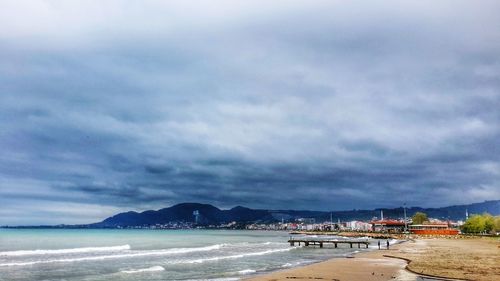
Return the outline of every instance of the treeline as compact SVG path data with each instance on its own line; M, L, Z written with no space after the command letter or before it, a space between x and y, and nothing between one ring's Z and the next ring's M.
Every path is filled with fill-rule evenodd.
M500 232L500 216L493 216L487 213L481 215L477 214L473 215L468 219L465 222L461 229L463 233L485 233L483 234L492 233L496 233Z

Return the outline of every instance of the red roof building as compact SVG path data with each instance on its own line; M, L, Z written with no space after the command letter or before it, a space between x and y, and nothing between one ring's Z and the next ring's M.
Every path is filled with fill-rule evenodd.
M446 223L426 223L424 224L414 225L410 225L409 227L409 231L414 234L427 235L456 235L460 234L458 229L450 228L448 224Z

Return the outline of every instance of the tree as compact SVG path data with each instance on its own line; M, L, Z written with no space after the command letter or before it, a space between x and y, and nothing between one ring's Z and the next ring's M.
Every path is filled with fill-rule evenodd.
M483 220L481 215L476 214L469 217L466 221L462 227L462 231L466 233L479 233L483 231L484 229L484 220Z
M414 214L412 218L412 223L415 224L422 224L424 222L428 221L428 219L427 214L426 214L422 212L418 212Z
M494 219L494 231L496 232L500 232L500 216L495 216Z
M466 233L488 233L494 230L496 227L495 223L495 219L490 214L486 213L482 214L484 215L476 215L478 214L473 215L466 221L462 227L462 231Z
M494 220L493 216L487 213L485 213L483 214L484 224L484 232L485 232L489 233L493 231L494 227Z

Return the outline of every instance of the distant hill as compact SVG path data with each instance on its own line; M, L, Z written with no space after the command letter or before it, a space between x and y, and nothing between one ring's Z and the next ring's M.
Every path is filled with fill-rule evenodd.
M173 206L155 211L153 210L145 211L140 213L132 211L118 214L106 219L101 222L89 225L92 227L114 227L141 226L159 224L165 224L175 222L194 222L195 218L192 212L199 211L198 224L203 225L226 223L234 221L239 223L260 222L265 223L281 221L282 219L286 221L292 221L299 218L312 218L319 222L330 221L330 214L336 222L337 218L342 221L355 220L369 220L380 215L380 210L384 211L384 217L389 218L399 218L403 217L403 208L364 210L355 210L330 212L318 211L294 210L274 210L252 209L238 206L228 210L222 210L209 204L191 203L182 203ZM442 219L463 220L467 209L470 214L487 212L494 215L500 215L500 200L496 200L466 205L460 205L438 208L429 208L411 207L406 209L408 218L417 212L423 212L427 213L429 217Z

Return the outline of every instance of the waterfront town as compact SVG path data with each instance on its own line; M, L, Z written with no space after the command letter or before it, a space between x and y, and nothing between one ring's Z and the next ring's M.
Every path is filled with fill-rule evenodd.
M336 222L332 221L317 222L313 219L304 218L298 219L293 222L284 222L269 224L248 224L245 229L254 230L275 230L298 231L315 231L319 232L338 231L370 232L387 233L404 233L444 235L455 235L460 233L460 228L466 222L462 220L456 221L447 220L445 221L433 218L426 218L425 214L421 213L425 218L417 218L417 222L415 217L406 218L384 218L382 210L379 218L378 216L369 221L354 220L350 221L340 221L339 218ZM467 214L465 219L469 218Z
M464 220L442 220L434 218L427 218L426 213L417 213L411 217L406 218L385 218L382 210L379 217L374 217L369 221L358 220L342 221L339 219L319 222L312 218L298 218L291 221L287 221L283 220L279 222L265 223L246 223L233 221L229 223L224 223L216 225L199 225L194 222L170 222L166 224L161 224L125 227L116 227L119 228L152 229L234 229L280 231L288 231L292 233L309 232L347 232L399 234L438 235L458 235L462 233L491 234L498 234L500 230L498 227L499 216L494 217L486 213L482 215L472 215L470 219L468 212L464 216ZM466 224L470 223L475 224L483 224L478 228L472 228ZM483 218L483 222L473 222Z

